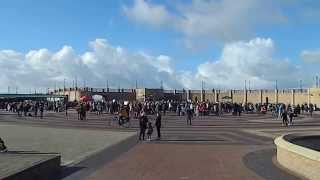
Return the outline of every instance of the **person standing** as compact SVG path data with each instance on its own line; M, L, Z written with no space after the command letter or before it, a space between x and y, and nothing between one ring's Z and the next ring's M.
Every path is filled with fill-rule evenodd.
M44 105L45 104L41 103L39 108L40 112L40 119L43 119Z
M166 111L167 107L166 106L166 102L163 102L162 105L162 109L164 117L166 115Z
M153 127L151 122L148 122L148 125L147 130L148 128L147 133L147 140L150 141L152 140Z
M139 121L140 131L139 136L139 140L145 140L145 132L147 128L148 119L146 115L143 113L142 113Z
M65 106L65 114L68 118L68 103L66 101Z
M81 103L80 106L79 110L80 120L84 120L85 108L83 103Z
M39 104L37 101L34 105L34 116L37 117L38 113Z
M161 115L158 111L156 118L155 124L157 132L157 136L158 140L161 138Z
M187 123L188 125L192 125L192 121L193 111L191 109L189 104L187 104L186 109L187 119Z

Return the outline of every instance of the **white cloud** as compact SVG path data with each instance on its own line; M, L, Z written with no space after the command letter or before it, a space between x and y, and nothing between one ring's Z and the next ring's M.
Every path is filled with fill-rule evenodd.
M79 85L86 81L88 85L96 87L105 87L108 79L110 84L114 89L119 86L127 88L132 88L136 80L146 86L153 87L160 87L160 81L163 80L165 87L183 87L176 79L171 64L171 58L163 55L156 57L141 53L132 53L120 47L115 47L111 45L104 39L97 39L89 43L91 50L87 51L82 54L76 54L71 46L65 46L55 53L47 49L32 50L24 54L11 50L4 50L0 51L0 82L3 85L1 90L5 91L7 86L24 88L37 87L45 88L48 87L54 87L55 82L60 88L66 78L70 86L73 79L77 76Z
M320 63L320 49L317 49L313 50L303 50L300 55L301 58L304 62L309 63Z
M253 35L252 30L257 25L261 25L285 21L286 19L281 13L281 11L269 1L251 0L244 0L237 4L234 0L193 0L189 3L179 4L175 6L176 12L169 11L164 5L154 4L152 2L143 0L135 0L132 7L125 6L124 11L129 18L139 23L147 24L152 26L157 25L169 26L181 33L185 36L184 42L186 43L186 46L192 48L202 46L201 44L207 43L211 41L229 42L248 38Z
M144 24L149 24L159 26L159 25L163 25L169 22L170 20L170 16L165 7L165 6L153 4L149 3L144 0L135 0L133 6L131 7L123 6L123 10L126 16L130 19L137 22Z
M251 81L251 85L257 88L273 88L276 80L281 84L281 87L296 87L297 83L300 78L305 78L309 75L307 73L303 74L299 67L291 63L285 59L274 59L273 54L275 49L273 41L269 39L256 38L248 42L241 41L233 43L230 43L225 46L219 59L215 61L209 61L199 65L196 73L194 79L188 82L187 84L189 88L193 88L199 84L192 84L192 82L199 82L202 80L206 81L207 87L224 88L234 88L238 89L243 88L244 80ZM185 76L191 78L190 72Z
M108 79L110 86L117 88L119 84L121 87L130 88L134 87L137 79L140 86L151 87L155 88L159 87L162 80L165 88L201 88L201 80L204 80L207 88L234 88L238 89L243 87L244 80L250 80L252 87L259 88L272 88L276 79L281 87L297 87L299 79L306 80L312 72L303 72L304 63L300 66L292 64L288 59L278 59L274 57L275 46L272 39L256 38L249 41L240 41L226 44L217 60L213 60L200 64L196 67L194 72L174 68L172 64L173 59L165 55L154 56L141 52L129 52L125 48L111 45L106 39L97 39L89 43L90 50L78 55L71 46L63 46L58 52L53 52L47 49L31 50L25 54L11 50L0 50L0 82L2 85L0 91L6 91L7 86L23 88L40 87L44 89L48 87L54 87L55 82L61 88L65 78L70 86L73 79L77 76L79 85L82 86L84 80L88 86L97 87L105 87Z

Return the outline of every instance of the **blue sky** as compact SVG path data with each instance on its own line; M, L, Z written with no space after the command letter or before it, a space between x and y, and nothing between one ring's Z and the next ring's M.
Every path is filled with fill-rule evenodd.
M191 76L208 81L209 86L228 87L234 86L211 80L219 76L210 76L199 70L202 64L208 63L217 68L215 62L222 63L224 60L222 56L228 46L239 42L248 43L256 38L271 39L274 52L266 58L271 60L274 64L288 59L291 65L299 65L301 70L311 66L305 63L310 57L313 63L317 57L319 48L320 2L308 0L303 1L287 0L262 2L258 0L245 0L239 5L230 0L191 0L185 1L179 0L175 1L163 0L121 0L117 1L85 0L72 1L68 0L57 0L53 1L41 0L2 0L0 6L0 50L9 50L26 55L32 50L47 49L52 54L58 53L64 46L71 46L77 57L93 50L88 44L98 38L107 40L107 44L115 48L119 46L132 54L142 53L147 54L155 58L162 56L170 57L170 68L174 69L174 79ZM260 77L255 74L246 74L245 78L259 79L265 83L259 83L259 87L269 87L273 80ZM313 74L304 77L309 84ZM69 79L75 75L68 72L64 75ZM2 77L3 81L9 82L11 77ZM108 61L108 57L104 57L100 61ZM151 78L149 86L153 85L151 81L159 81ZM306 56L302 56L302 51L307 51ZM283 86L295 87L289 83ZM50 75L49 79L59 79ZM185 70L187 74L178 74ZM102 85L97 82L92 85ZM48 86L46 83L38 86ZM235 88L241 86L235 84ZM185 85L176 85L180 87ZM27 61L23 56L23 60Z
M166 54L175 57L174 65L181 66L185 69L194 70L195 65L218 55L220 46L210 49L202 50L199 52L191 52L183 47L180 42L182 37L179 33L152 27L145 27L137 25L129 21L122 11L122 6L126 4L134 4L130 1L119 1L81 0L76 3L71 0L43 1L44 0L26 0L22 1L17 0L3 1L0 7L0 21L4 23L0 35L0 49L12 49L24 52L34 49L47 48L53 50L58 50L64 45L71 45L77 52L81 53L88 49L88 42L98 38L106 38L111 44L122 46L131 51L145 51L153 55Z

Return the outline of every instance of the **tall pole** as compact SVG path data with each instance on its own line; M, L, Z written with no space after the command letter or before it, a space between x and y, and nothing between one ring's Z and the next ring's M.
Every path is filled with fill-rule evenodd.
M163 81L161 79L161 81L160 84L161 82L160 89L163 89Z
M243 90L244 94L244 104L247 105L247 80L245 80L244 84L245 82L244 87L244 92Z
M75 88L77 88L77 75L75 78Z
M66 83L66 79L64 77L64 81L63 84L64 82L63 87L63 93L65 96Z
M245 90L247 90L247 80L245 80Z
M276 91L278 88L278 83L276 79L275 85Z
M315 77L313 75L313 79L314 85L312 86L315 86Z
M74 97L75 97L74 100L77 101L78 101L77 94L78 89L77 82L77 76L75 76L75 84Z
M250 83L250 79L248 83L249 83L248 87L249 85L249 92L251 90Z
M135 84L135 88L138 89L138 81L136 79Z

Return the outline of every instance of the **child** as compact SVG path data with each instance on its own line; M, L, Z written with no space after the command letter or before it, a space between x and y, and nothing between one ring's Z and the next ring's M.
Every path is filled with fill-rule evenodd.
M6 147L4 142L0 137L0 153L3 152L7 152L7 147Z
M147 138L150 142L152 136L153 130L152 123L150 122L148 122L147 133Z

